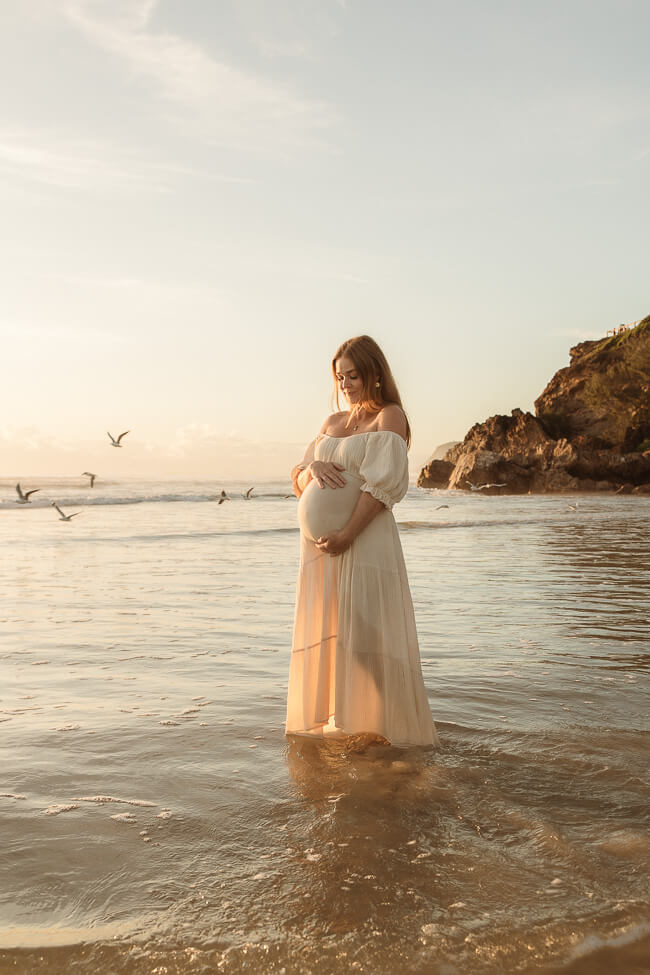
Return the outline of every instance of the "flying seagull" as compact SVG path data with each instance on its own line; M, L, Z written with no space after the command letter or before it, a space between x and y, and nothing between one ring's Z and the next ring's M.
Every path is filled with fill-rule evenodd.
M111 433L107 431L109 437L111 441L111 445L115 447L121 447L122 445L120 442L123 437L131 431L126 431L120 434L116 440Z
M60 520L68 522L77 515L82 512L72 513L68 515L64 514L62 510L61 510L53 499L50 504L55 507L60 516Z
M89 472L83 472L83 476L89 476L90 480L90 488L94 487L94 482L97 475L93 473Z
M222 490L218 503L219 505L223 503L225 501L230 499L225 491L226 490Z
M479 485L475 485L467 479L466 479L472 491L480 491L485 489L506 486L506 482L500 483L486 483Z
M251 487L246 491L244 496L247 500L251 498L254 487Z
M445 504L443 504L438 506L437 506L436 510L444 509L449 508L449 505Z
M18 499L17 503L24 504L31 503L30 496L41 489L33 489L27 492L23 493L19 482L16 485L16 490L18 495Z

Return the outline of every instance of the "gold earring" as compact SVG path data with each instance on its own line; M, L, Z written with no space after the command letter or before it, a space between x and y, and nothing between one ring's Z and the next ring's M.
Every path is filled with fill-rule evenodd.
M380 384L381 385L379 381L378 380L375 384L376 389L377 388L380 388Z

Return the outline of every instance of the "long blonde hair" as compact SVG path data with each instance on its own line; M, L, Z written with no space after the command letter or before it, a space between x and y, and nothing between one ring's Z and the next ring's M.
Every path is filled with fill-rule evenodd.
M347 340L341 344L335 353L332 362L332 371L334 378L335 392L334 396L337 408L340 412L339 392L340 392L337 376L336 363L343 356L350 358L362 381L362 388L360 402L351 408L347 426L363 412L378 414L385 405L396 404L401 408L405 415L407 430L406 443L410 446L411 436L410 425L394 378L384 353L374 339L366 335L361 335Z

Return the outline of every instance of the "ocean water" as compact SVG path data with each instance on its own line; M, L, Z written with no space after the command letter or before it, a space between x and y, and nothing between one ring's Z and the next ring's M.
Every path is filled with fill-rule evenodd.
M22 484L41 489L29 505L16 505L13 481L0 481L0 972L176 974L180 973L422 973L428 975L511 972L633 973L650 971L648 696L650 596L650 499L613 496L486 497L412 489L396 509L416 610L425 682L443 747L437 750L379 748L347 755L340 742L285 739L283 724L298 553L296 504L286 483L258 483L249 501L242 496L251 483L98 481L93 490L71 478ZM49 503L52 498L79 517L63 523ZM223 486L232 500L217 504Z

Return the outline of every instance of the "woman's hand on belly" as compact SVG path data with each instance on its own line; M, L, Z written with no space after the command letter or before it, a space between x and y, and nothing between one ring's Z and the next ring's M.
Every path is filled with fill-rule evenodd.
M344 470L344 467L336 463L328 461L313 461L308 468L312 478L316 481L322 489L327 486L333 488L342 487L347 483L339 472Z
M334 556L342 554L349 548L352 543L353 539L345 530L337 530L323 535L318 538L315 543L316 547L322 552Z
M369 493L364 491L361 494L351 517L344 528L323 534L315 542L316 546L320 551L333 556L343 554L352 544L357 537L374 519L381 512L385 511L384 505Z

